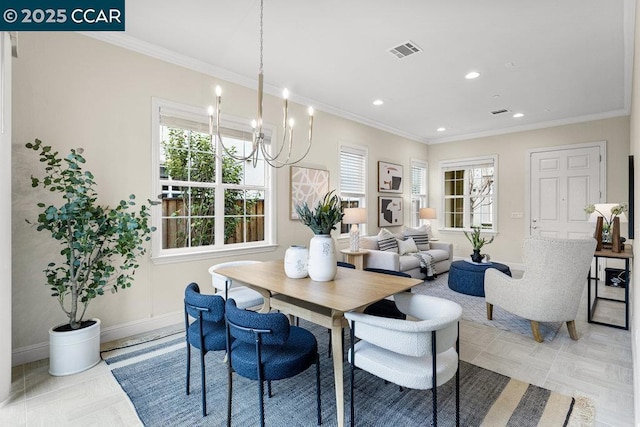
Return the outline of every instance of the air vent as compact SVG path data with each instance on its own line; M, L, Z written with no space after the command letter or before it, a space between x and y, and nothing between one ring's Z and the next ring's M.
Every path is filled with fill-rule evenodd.
M505 109L501 109L497 110L491 111L491 114L496 115L497 115L509 112L509 110Z
M411 41L407 41L395 47L388 49L388 51L399 59L401 59L413 54L423 51L416 44Z

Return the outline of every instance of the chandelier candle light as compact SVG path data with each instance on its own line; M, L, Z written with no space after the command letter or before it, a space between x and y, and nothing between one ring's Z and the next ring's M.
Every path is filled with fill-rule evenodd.
M293 135L294 119L288 119L288 102L289 92L285 88L283 92L284 104L283 108L284 114L282 125L282 142L279 150L273 156L266 146L263 128L263 117L262 112L263 104L263 0L260 1L260 54L258 80L258 96L257 119L252 121L253 134L251 153L244 155L238 155L229 150L224 144L220 134L221 95L222 91L221 86L216 86L215 91L216 95L215 112L216 117L214 134L213 121L214 107L210 106L208 110L209 118L209 131L212 137L212 145L214 141L214 135L218 138L226 155L238 161L246 161L251 160L253 167L256 167L259 158L262 157L269 166L276 168L296 164L306 157L311 147L313 130L313 107L308 107L309 123L308 142L306 150L299 158L292 160ZM284 145L288 146L285 154Z
M358 224L366 223L367 217L367 212L365 208L344 208L344 215L342 221L343 224L351 224L350 235L350 251L355 252L359 252L359 229Z

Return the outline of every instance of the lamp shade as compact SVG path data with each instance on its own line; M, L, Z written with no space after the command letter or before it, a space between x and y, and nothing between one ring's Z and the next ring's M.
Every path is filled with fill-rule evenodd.
M437 217L435 208L420 208L419 211L419 218L422 219L436 219Z
M598 217L602 216L607 223L615 217L612 214L611 210L621 204L615 203L606 203L604 204L595 204L595 211L589 216L588 222L596 222ZM627 223L628 219L623 211L621 214L617 215L619 218L621 223Z
M344 215L342 221L343 224L361 224L366 223L367 219L367 212L365 208L345 208L344 211Z

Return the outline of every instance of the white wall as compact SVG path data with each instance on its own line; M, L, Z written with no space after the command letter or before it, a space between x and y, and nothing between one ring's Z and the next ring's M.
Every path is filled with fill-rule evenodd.
M0 215L0 325L4 326L0 330L0 402L5 401L9 396L11 384L11 299L11 212L3 209ZM8 32L0 32L0 82L3 86L0 90L2 97L0 101L0 170L1 180L6 183L11 181L11 42ZM9 200L11 196L10 185L2 185L0 189L0 197Z
M498 234L494 242L482 250L490 254L492 259L509 263L519 263L521 259L521 244L527 229L526 218L511 218L511 212L525 212L526 202L526 154L529 149L607 140L607 199L627 203L628 197L629 117L624 117L613 118L482 138L432 145L428 147L430 189L429 187L430 206L438 208L438 214L442 216L442 190L439 161L497 154L499 166L498 187ZM440 240L454 242L454 255L466 257L471 253L471 246L461 232L440 231ZM432 221L435 228L443 225L442 218Z
M134 192L141 201L151 196L151 98L155 97L205 108L213 101L213 89L218 82L224 89L224 111L230 115L250 117L255 114L256 92L215 78L73 33L20 33L20 58L13 60L13 178L12 182L13 246L13 337L14 363L21 363L38 356L45 357L48 327L65 322L65 317L45 286L42 270L59 249L47 237L27 225L23 219L36 217L36 203L49 196L31 188L29 176L40 171L36 154L24 148L25 143L38 137L64 154L72 147L84 147L88 170L94 172L102 202L112 204ZM210 280L206 270L212 264L228 260L223 257L201 261L155 265L148 259L143 260L132 289L99 298L90 306L89 315L101 318L110 339L169 321L181 321L183 289L191 281L199 282L205 290ZM336 187L338 175L338 143L345 142L367 146L369 150L369 223L375 232L377 199L376 186L378 159L403 164L408 172L410 158L427 160L425 145L318 111L314 126L314 144L309 155L301 165L329 169L331 188ZM279 246L278 251L251 257L260 260L281 257L290 244L307 244L313 233L304 226L288 219L289 199L289 167L277 171L277 235ZM265 123L280 124L281 100L266 95L264 109ZM292 104L292 116L304 117L305 107ZM405 201L411 188L405 186Z

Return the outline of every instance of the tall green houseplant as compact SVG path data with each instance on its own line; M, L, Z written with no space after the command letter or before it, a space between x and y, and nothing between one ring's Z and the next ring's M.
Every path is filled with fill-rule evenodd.
M82 156L83 149L72 149L65 158L37 138L34 143L26 143L27 148L39 153L40 162L45 165L43 177L31 176L32 188L41 187L59 195L61 199L57 206L38 203L41 212L33 223L39 231L45 232L60 243L62 259L50 262L44 271L51 296L55 297L69 320L69 328L73 330L81 327L89 303L107 290L114 292L132 286L134 271L139 267L138 259L146 253L145 242L150 241L150 234L155 228L149 226L151 200L135 212L135 196L131 194L127 200L122 200L113 208L100 205L97 200L96 184L92 173L82 169L86 159Z

